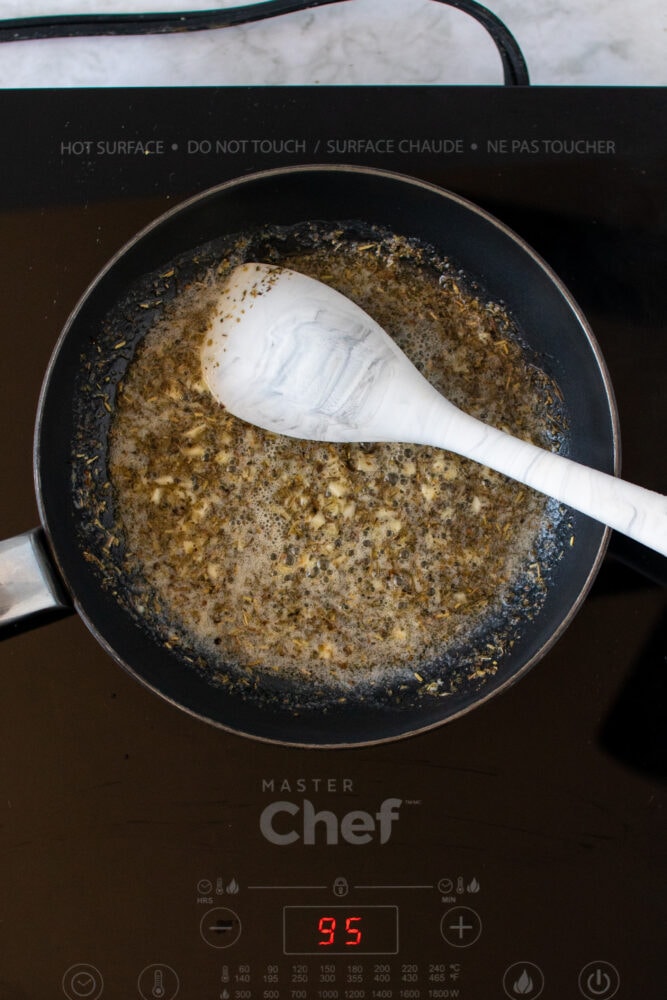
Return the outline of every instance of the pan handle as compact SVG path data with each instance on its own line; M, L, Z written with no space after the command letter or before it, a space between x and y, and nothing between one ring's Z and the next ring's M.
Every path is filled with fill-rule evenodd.
M39 528L0 542L0 638L6 638L74 610L65 588L58 576L47 548L46 540L43 529Z

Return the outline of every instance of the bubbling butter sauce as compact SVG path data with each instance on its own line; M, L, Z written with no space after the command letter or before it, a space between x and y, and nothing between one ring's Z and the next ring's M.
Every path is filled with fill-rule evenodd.
M208 393L200 367L200 354L217 291L237 259L223 258L202 279L181 290L144 338L118 387L110 434L108 472L134 612L168 644L188 646L214 681L227 681L230 672L258 678L278 675L338 690L418 678L436 694L449 694L454 681L422 669L451 650L477 643L466 672L480 681L494 674L510 639L501 625L535 613L546 588L539 551L560 513L552 501L494 472L447 452L410 444L334 445L275 436L230 416ZM278 262L329 283L373 315L428 379L463 410L544 447L559 448L562 437L558 389L525 352L502 309L465 290L455 270L425 264L424 251L390 233L360 244L331 228L303 252L289 253Z

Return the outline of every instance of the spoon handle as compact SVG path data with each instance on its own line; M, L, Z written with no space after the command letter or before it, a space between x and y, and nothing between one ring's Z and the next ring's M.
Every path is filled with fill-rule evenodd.
M667 556L667 497L600 471L582 465L561 455L547 451L490 426L460 411L450 414L444 441L428 442L453 450L550 496Z

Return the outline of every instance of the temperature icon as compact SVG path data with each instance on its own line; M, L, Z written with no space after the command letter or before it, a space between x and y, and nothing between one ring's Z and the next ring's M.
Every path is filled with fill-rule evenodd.
M180 980L174 969L164 964L154 964L143 969L138 978L137 985L139 996L144 1000L173 1000L177 997L180 987Z

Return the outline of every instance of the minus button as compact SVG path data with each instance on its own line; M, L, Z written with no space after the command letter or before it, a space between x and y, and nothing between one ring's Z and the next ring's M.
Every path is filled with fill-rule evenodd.
M200 920L200 934L205 943L214 948L219 949L227 948L235 944L238 940L242 930L240 918L235 912L225 907L216 907L206 912Z

